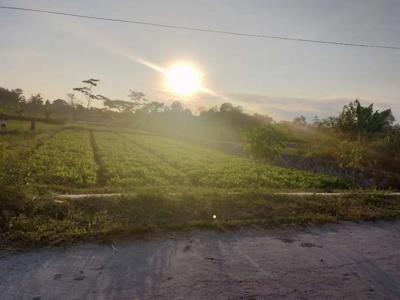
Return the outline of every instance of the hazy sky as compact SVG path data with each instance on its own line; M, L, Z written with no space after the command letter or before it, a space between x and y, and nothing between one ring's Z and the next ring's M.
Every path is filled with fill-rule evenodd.
M337 113L343 104L358 97L366 103L372 101L380 108L393 108L396 117L400 120L400 51L310 44L286 41L227 36L215 34L168 30L137 25L104 22L5 10L0 10L0 86L11 88L22 88L27 96L40 92L48 99L62 98L83 80L92 77L101 79L98 92L115 99L125 99L129 88L145 92L151 100L168 101L179 98L165 92L163 88L164 79L161 74L136 61L140 58L165 68L178 60L196 64L204 74L206 86L216 92L220 96L198 95L187 100L187 105L193 109L203 106L213 106L229 100L251 112L267 113L278 119L290 119L301 114L310 118L315 115L326 116ZM224 30L347 42L385 44L400 46L400 0L334 0L305 1L229 0L136 1L132 0L108 1L60 1L51 0L19 1L2 0L0 5L4 5L62 11L74 13Z

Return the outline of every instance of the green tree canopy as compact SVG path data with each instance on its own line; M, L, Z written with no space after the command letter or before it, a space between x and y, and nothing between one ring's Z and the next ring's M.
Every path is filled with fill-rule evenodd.
M23 93L21 89L8 90L8 89L0 87L0 106L11 106L16 105L22 102L23 102L24 98L23 97Z
M345 133L348 133L356 135L360 138L363 136L378 133L390 128L395 120L390 109L385 110L380 112L379 110L374 110L373 104L366 106L362 106L358 99L353 102L348 103L350 104L344 106L341 113L337 119L337 123L336 125L339 130Z
M265 125L258 127L254 127L246 129L244 133L244 145L247 152L254 158L260 161L265 162L271 162L277 159L281 154L287 143L287 138L282 132L275 128L271 125Z
M133 112L137 105L136 103L128 101L122 100L116 100L104 99L104 106L112 110L115 110L121 113L124 112L124 113Z

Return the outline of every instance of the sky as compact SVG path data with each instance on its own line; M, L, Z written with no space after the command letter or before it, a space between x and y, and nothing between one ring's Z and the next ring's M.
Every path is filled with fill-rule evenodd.
M357 98L364 104L374 103L378 109L392 108L396 118L400 120L400 51L393 50L326 45L164 29L124 23L115 23L0 9L0 86L8 88L22 88L26 96L41 92L45 99L63 98L84 79L99 78L100 82L96 92L114 99L126 99L130 89L144 92L150 100L168 102L179 100L194 111L200 107L211 107L227 101L240 106L250 113L268 114L277 120L290 120L302 114L310 120L316 115L323 117L337 114L345 104ZM396 0L278 0L274 1L262 0L161 0L77 1L45 0L25 1L1 0L0 5L60 11L113 18L222 30L346 42L382 44L400 46L400 28L399 23L400 1ZM167 67L179 61L195 65L204 75L204 85L214 93L201 93L187 97L173 95L165 89L165 76L150 66Z

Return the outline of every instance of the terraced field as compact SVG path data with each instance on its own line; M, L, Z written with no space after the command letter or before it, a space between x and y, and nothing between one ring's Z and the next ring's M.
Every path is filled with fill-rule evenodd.
M330 189L343 187L343 183L334 177L323 175L318 175L307 172L282 168L270 165L258 164L252 160L241 157L229 155L194 144L151 135L119 133L115 132L79 130L73 129L62 131L46 141L31 155L27 161L28 176L32 181L44 184L66 185L76 187L85 187L102 186L114 190L120 190L135 189L136 187L179 186L230 188L262 187L280 189Z

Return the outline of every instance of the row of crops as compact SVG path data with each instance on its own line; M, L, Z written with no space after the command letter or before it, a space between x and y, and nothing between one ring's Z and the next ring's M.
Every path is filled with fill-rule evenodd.
M94 135L101 159L101 162L105 169L107 181L110 186L122 186L127 187L131 186L158 185L177 185L186 183L186 177L184 173L172 167L161 159L153 155L149 152L141 148L134 145L130 140L115 134L106 132L95 132Z
M35 131L32 132L30 128L30 122L26 121L12 120L7 123L7 129L0 130L0 164L10 156L14 157L19 156L23 156L32 149L61 129L61 125L45 124L47 123L37 122Z
M94 155L90 141L88 131L64 130L46 141L27 159L26 166L26 175L27 179L36 182L48 184L65 185L69 185L81 187L92 186L96 184L98 166L94 160Z
M156 136L137 134L120 134L103 131L94 131L91 140L89 131L83 130L64 130L42 144L27 161L30 178L35 181L48 184L69 185L80 187L94 186L99 183L97 176L100 170L105 180L103 184L113 189L146 186L199 186L233 188L255 186L278 188L325 188L340 187L341 183L336 178L324 175L316 175L308 172L286 169L268 165L260 165L249 159L224 154L198 145Z
M242 187L253 185L276 188L310 188L314 187L323 188L331 186L339 186L340 182L334 177L323 175L316 175L309 172L294 170L263 164L259 164L249 159L231 155L227 155L215 150L208 149L198 145L155 136L124 134L125 138L146 149L153 154L177 169L182 171L187 175L189 182L193 185L224 187Z

